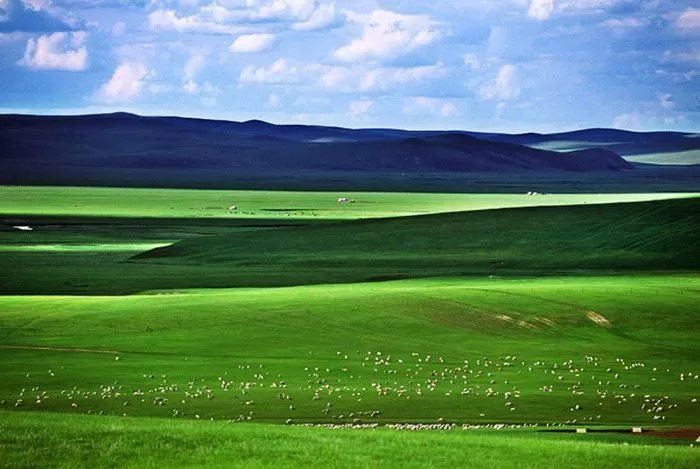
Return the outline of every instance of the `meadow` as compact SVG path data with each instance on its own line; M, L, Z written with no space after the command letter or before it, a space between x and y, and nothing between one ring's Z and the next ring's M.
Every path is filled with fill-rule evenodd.
M352 194L6 187L1 189L0 272L0 451L4 466L111 464L130 466L185 465L316 466L334 458L335 466L398 465L537 467L559 462L581 467L618 467L626 463L680 468L698 465L693 431L672 441L645 435L543 433L539 430L586 428L697 429L700 424L700 334L696 326L700 293L698 270L699 198L692 194L546 195ZM385 427L396 423L456 425L452 430L414 433ZM305 424L377 426L360 430L309 427ZM354 204L337 204L340 195L356 199ZM462 426L490 426L478 431L461 430ZM496 432L494 425L520 426ZM29 224L31 232L12 227Z
M40 215L56 217L62 216L143 218L147 217L176 218L275 219L299 218L358 219L513 207L552 206L629 202L689 197L692 193L552 194L533 196L525 194L456 194L389 192L355 192L261 191L119 188L91 187L11 186L0 186L0 214L7 217L14 216ZM352 199L354 203L338 204L340 197ZM234 213L228 210L233 204L238 208ZM536 187L529 191L537 191Z
M94 197L101 190L76 191L73 205L69 201L73 188L48 188L58 194L33 211L44 215L5 215L5 229L0 231L0 292L7 294L127 294L159 289L290 286L304 284L362 282L394 279L470 275L556 275L606 271L687 271L697 265L697 252L693 247L700 228L693 214L699 199L688 194L548 195L463 195L387 194L383 203L379 194L357 194L357 203L339 204L330 194L310 193L306 197L322 200L336 211L355 210L359 219L336 218L332 213L317 217L288 217L296 192L287 195L292 202L279 201L283 193L270 192L270 199L249 210L256 212L277 206L276 218L254 218L229 212L222 200L237 200L227 192L211 195L206 191L154 190L158 193L191 196L183 206L206 207L208 197L219 197L218 217L161 217L153 206L168 197L148 198L149 191L126 189L123 200L110 188L108 197ZM44 189L29 188L4 200L0 213L6 213L44 197ZM70 214L70 206L83 203L94 215ZM135 205L139 216L125 217L124 199ZM133 246L171 246L139 253ZM392 217L373 218L379 205ZM37 227L32 231L18 231L15 225ZM500 200L505 209L488 210ZM266 193L256 192L248 197L264 198ZM514 202L531 206L512 208ZM646 203L619 203L660 199ZM606 199L608 204L586 203ZM557 202L567 205L537 206ZM460 203L463 211L454 212Z
M461 467L546 468L552 465L587 468L652 467L691 468L697 465L697 449L682 445L658 445L653 437L640 436L628 437L550 434L514 431L450 431L411 433L381 429L365 430L300 428L254 424L229 424L222 422L86 416L76 415L9 413L0 413L0 444L7 457L2 464L7 467L33 467L37 461L53 459L56 467L231 467L323 467L342 468L365 467ZM60 453L60 462L49 456Z
M364 284L174 292L113 297L83 297L7 296L0 298L3 382L0 391L3 408L123 414L287 422L419 421L490 422L649 424L694 424L700 416L700 390L695 309L698 299L696 275L503 280L430 279Z

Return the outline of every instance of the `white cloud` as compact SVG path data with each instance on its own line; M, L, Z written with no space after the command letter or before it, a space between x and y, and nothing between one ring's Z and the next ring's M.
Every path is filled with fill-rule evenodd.
M50 70L81 71L86 69L87 65L88 53L85 44L86 32L78 32L72 33L58 32L48 35L43 35L36 39L30 38L27 43L23 59L20 60L20 64L35 70Z
M529 7L528 12L528 16L535 19L540 20L544 20L548 19L551 15L554 9L554 0L532 0Z
M282 84L299 83L310 86L318 86L336 92L370 92L385 91L397 86L423 83L446 76L447 67L441 62L431 65L412 67L374 67L370 66L309 64L298 65L290 64L287 60L280 58L270 65L258 67L250 65L244 68L240 75L239 80L240 84L260 83L269 84Z
M349 112L353 118L358 118L366 114L375 103L371 100L358 100L350 102L349 107Z
M426 16L422 15L406 15L384 10L375 10L367 16L346 11L347 18L352 21L363 25L363 33L361 37L338 49L333 52L333 57L344 62L359 62L363 61L399 57L415 49L432 43L439 39L440 35L436 23Z
M454 117L458 115L459 111L456 105L452 102L448 100L421 96L416 97L410 97L405 99L403 109L403 113L412 115L429 114L444 117Z
M148 16L149 27L154 30L173 30L179 32L207 33L230 34L234 34L248 31L249 27L238 26L221 23L198 14L187 16L178 16L174 10L158 10L151 12Z
M345 85L347 81L351 78L350 74L350 70L345 67L330 67L322 71L321 69L320 82L323 87L331 89L340 87Z
M195 32L225 34L237 34L256 31L255 24L278 23L297 30L312 30L326 27L337 21L335 3L316 0L225 0L212 2L198 7L194 4L190 5L179 5L192 14L179 14L173 8L165 8L163 3L156 3L158 9L149 14L149 26L155 30L162 29L183 32Z
M205 57L200 54L195 54L190 57L184 65L182 78L184 82L183 89L188 93L194 94L199 92L202 88L195 81L196 76L205 67Z
M684 32L700 32L700 9L696 8L691 8L684 11L678 18L676 22L676 27L680 30Z
M335 2L325 4L323 3L318 5L311 15L305 20L293 24L293 29L298 30L315 30L324 28L334 23L337 19Z
M519 97L521 93L519 80L517 74L517 70L515 66L508 64L504 64L500 69L497 76L480 87L479 93L482 98L487 100L496 99L500 101L507 101Z
M131 62L123 62L117 67L110 80L101 87L96 94L95 98L100 101L114 102L119 101L127 101L139 96L147 83L147 80L152 74L143 64Z
M275 41L275 35L271 34L259 34L239 35L232 43L229 48L230 51L238 53L251 53L264 51L269 49Z
M257 68L253 66L247 66L240 75L239 80L242 83L260 83L273 84L290 83L298 81L299 77L299 71L296 67L288 65L285 59L278 59L269 67L261 67Z
M26 6L36 11L45 10L50 6L51 0L22 0L22 3Z
M442 62L432 65L413 67L377 68L368 71L361 76L360 83L360 89L365 91L374 90L386 90L395 85L422 82L441 77L446 74L446 68Z
M312 30L324 28L335 22L336 18L335 2L329 2L318 0L245 0L245 9L242 13L245 20L257 21L261 20L285 23L292 23L292 28L298 30Z
M386 91L394 86L426 82L446 75L447 69L441 61L436 64L413 67L376 67L311 65L303 71L313 78L317 77L318 83L326 89L348 92Z
M269 20L273 19L280 20L293 20L308 19L314 12L318 5L317 1L313 0L246 0L245 3L249 9L247 13L251 19L262 19Z

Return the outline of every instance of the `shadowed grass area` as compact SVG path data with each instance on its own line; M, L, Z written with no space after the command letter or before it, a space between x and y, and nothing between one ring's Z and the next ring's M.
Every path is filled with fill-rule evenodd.
M696 467L700 459L696 448L685 446L657 446L638 437L624 441L599 439L591 435L581 435L576 438L511 431L491 432L471 432L456 430L447 432L413 433L384 430L338 430L213 422L56 415L52 414L0 413L0 452L4 467L48 466L133 467L338 467L406 467L545 468L563 466L581 468L611 468L628 467L687 468Z
M494 274L520 272L544 273L565 270L691 269L699 266L700 258L694 241L700 236L700 198L666 201L588 206L521 208L365 221L331 225L290 228L282 232L268 231L253 237L235 233L206 238L191 239L135 256L138 260L175 265L207 265L215 268L225 263L235 267L238 285L246 285L245 275L250 271L268 272L271 285L332 281L367 280L372 278L411 277L451 274ZM285 280L285 271L291 275Z

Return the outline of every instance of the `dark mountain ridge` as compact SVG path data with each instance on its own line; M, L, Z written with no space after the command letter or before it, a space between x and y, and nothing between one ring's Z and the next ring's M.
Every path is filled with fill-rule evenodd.
M465 132L454 131L438 132L402 131L294 125L276 125L257 120L234 122L172 117L143 117L125 113L75 116L37 116L15 115L0 116L0 139L2 164L52 164L74 166L120 168L236 168L251 171L280 170L335 171L390 171L417 172L425 170L455 172L530 171L609 171L631 169L631 165L608 150L590 150L585 152L563 153L534 149L514 143L480 139Z
M374 190L475 192L494 191L519 192L533 189L559 191L603 191L607 192L659 190L696 191L700 166L659 166L630 163L619 156L623 152L652 153L662 147L673 149L700 148L700 138L692 134L673 132L640 133L610 129L588 129L558 134L505 134L450 130L355 129L309 125L279 125L257 120L239 122L170 116L152 117L121 113L69 116L0 115L0 184L99 185L116 186L281 189L296 190Z

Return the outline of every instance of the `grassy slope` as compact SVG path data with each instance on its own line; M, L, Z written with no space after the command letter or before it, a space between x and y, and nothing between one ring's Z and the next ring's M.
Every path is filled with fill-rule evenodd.
M255 421L353 421L434 421L440 419L471 422L523 422L662 423L652 417L663 414L665 424L696 425L700 422L700 392L697 318L698 276L637 276L527 280L476 280L450 279L266 289L222 290L119 297L0 297L0 344L71 347L112 351L117 354L0 348L1 408L10 409L22 398L20 409L169 416L175 413L229 419L251 415ZM663 412L655 414L641 409L645 397L655 400L666 395ZM592 310L609 320L610 328L595 323L585 315ZM155 397L168 398L168 402L159 406ZM518 389L520 397L504 394ZM690 376L681 382L680 372Z
M257 467L441 467L510 468L520 467L543 468L563 466L581 468L655 467L684 468L696 467L699 461L697 449L686 446L656 446L649 438L641 437L624 441L606 439L600 442L592 435L579 435L575 438L549 435L520 434L516 432L487 433L451 432L425 434L401 433L384 430L363 431L276 427L255 425L230 425L218 422L177 422L149 419L90 418L78 416L0 414L0 453L4 467L23 467L41 465L107 467L229 467L234 466Z
M245 274L249 272L267 272L270 284L311 283L369 279L373 274L401 277L414 277L450 273L455 274L517 272L554 272L558 270L653 269L696 268L700 260L695 242L700 234L700 198L666 201L592 206L544 207L447 214L355 222L335 225L289 228L283 232L274 231L262 232L254 237L234 233L213 237L187 240L139 255L139 259L162 263L215 265L225 263L236 267L231 279L246 285ZM294 276L285 278L285 272Z

